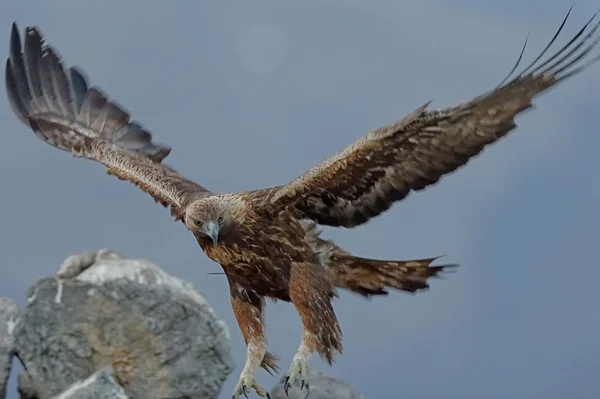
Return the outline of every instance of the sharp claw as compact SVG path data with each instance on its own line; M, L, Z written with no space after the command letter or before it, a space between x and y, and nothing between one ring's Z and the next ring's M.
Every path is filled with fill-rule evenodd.
M289 397L288 389L291 387L291 384L289 384L290 377L288 375L284 383L284 390L287 396Z
M242 376L238 382L235 389L233 394L232 399L238 399L242 394L246 399L250 399L249 394L254 390L258 396L269 399L271 399L269 394L257 383L255 379L249 376Z
M309 385L308 383L304 384L306 385L307 393L306 397L303 399L307 399L310 395L310 390Z
M300 390L306 388L308 392L307 398L310 392L309 384L307 380L307 376L308 372L306 362L302 360L294 360L288 374L285 379L284 386L284 391L289 398L289 390L298 380L301 384Z

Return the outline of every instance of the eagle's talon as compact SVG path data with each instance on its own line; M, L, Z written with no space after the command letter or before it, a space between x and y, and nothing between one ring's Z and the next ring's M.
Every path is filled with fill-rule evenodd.
M270 395L256 382L254 377L250 376L246 376L242 375L234 390L233 394L232 399L238 399L243 394L245 398L249 399L248 395L251 391L253 388L258 396L263 397L270 399Z
M310 391L309 384L307 383L305 384L307 391L307 396L306 394L305 399L307 399L310 395Z
M299 379L301 383L300 390L304 389L305 386L307 390L309 390L309 386L306 379L308 372L308 368L307 363L303 360L294 360L286 378L284 385L284 390L289 398L288 390L291 386L295 384Z

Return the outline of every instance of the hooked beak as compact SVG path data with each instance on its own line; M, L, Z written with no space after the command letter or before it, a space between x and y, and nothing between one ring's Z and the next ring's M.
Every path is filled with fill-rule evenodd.
M206 229L206 233L211 239L215 245L216 245L218 241L219 227L216 223L212 222L208 222Z

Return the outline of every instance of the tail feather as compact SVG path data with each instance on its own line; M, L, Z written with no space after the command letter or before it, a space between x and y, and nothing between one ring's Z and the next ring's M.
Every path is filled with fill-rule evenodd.
M134 152L149 158L156 162L161 162L171 151L170 147L152 142L152 135L138 123L131 121L129 112L114 101L110 101L98 87L89 87L87 79L77 67L64 68L58 52L46 43L37 27L26 27L23 49L17 25L13 23L11 32L10 55L6 61L5 82L9 102L15 114L22 122L31 127L40 138L49 144L66 151L71 152L84 141L85 137L107 141L124 150ZM45 125L53 128L44 129Z
M334 277L334 283L337 287L346 289L366 297L377 295L389 295L387 289L391 288L401 291L412 293L429 288L428 279L434 277L439 277L442 272L458 267L458 264L446 264L434 266L429 265L440 257L402 261L378 260L358 257L347 254L337 254L332 256L330 264Z

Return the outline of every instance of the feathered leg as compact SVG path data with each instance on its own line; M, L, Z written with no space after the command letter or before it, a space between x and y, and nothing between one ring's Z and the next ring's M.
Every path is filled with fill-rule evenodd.
M309 383L306 379L307 375L308 362L315 351L331 366L334 361L334 351L342 353L342 333L331 302L336 295L335 290L328 277L324 268L310 263L292 264L289 291L291 300L301 318L303 326L303 334L301 343L294 357L284 385L285 390L287 395L289 388L297 382L301 383L299 387L309 389Z
M238 284L230 280L230 295L233 312L235 316L247 347L246 362L242 371L238 382L234 390L233 397L235 399L242 395L246 396L253 388L259 396L266 397L270 399L270 395L256 382L256 373L259 367L263 367L268 372L272 375L277 372L276 357L268 352L266 339L264 331L263 310L265 304L264 299L253 292L246 290Z

